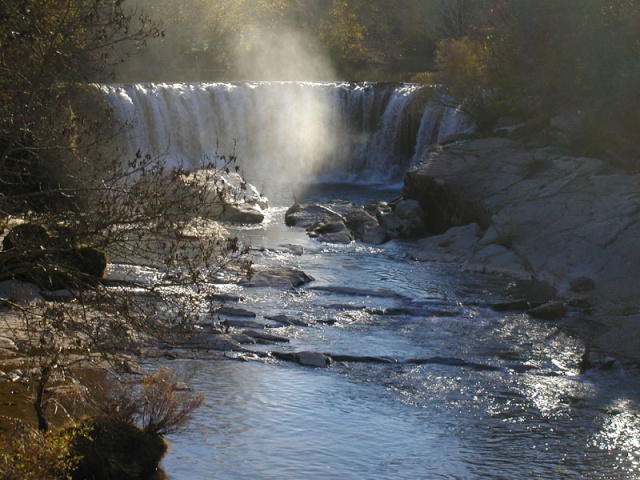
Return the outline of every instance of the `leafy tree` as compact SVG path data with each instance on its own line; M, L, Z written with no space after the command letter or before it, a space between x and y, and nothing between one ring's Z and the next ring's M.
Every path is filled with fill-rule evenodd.
M322 43L327 49L334 60L340 65L362 62L365 58L367 51L363 43L365 36L365 27L360 23L358 15L354 12L349 2L344 0L335 0L332 5L327 18L320 23L319 38Z
M567 2L555 0L493 0L484 2L473 2L473 15L466 15L470 22L463 28L445 30L449 38L440 42L437 55L437 66L446 85L461 98L477 98L478 87L491 94L484 103L493 109L493 119L499 114L517 112L536 119L544 130L553 117L565 111L576 110L586 112L586 122L580 130L585 133L584 138L576 140L575 145L587 145L593 153L606 154L607 146L626 145L629 153L633 143L628 133L624 139L618 132L629 130L628 99L635 97L640 88L638 72L640 61L637 25L640 19L639 6L636 1L622 0ZM614 126L594 131L595 124L614 118ZM487 108L475 112L486 116ZM444 2L461 6L466 2Z

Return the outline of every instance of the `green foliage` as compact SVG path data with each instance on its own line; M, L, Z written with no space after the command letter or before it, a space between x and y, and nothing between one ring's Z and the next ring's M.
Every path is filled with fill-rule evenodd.
M359 22L359 18L352 10L348 2L343 0L335 0L328 14L328 18L321 21L319 32L319 38L321 42L327 49L338 64L350 62L360 62L364 60L367 51L363 44L365 36L365 27Z

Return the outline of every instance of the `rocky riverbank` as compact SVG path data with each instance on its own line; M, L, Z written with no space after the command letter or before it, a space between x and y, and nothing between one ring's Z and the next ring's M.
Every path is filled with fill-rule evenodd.
M506 274L516 277L544 281L555 287L563 301L585 307L585 321L602 327L588 334L600 349L635 358L640 358L640 308L637 301L640 235L640 175L616 171L599 159L566 156L551 148L529 149L519 142L503 138L487 138L457 142L429 152L406 173L403 191L403 198L419 201L425 213L422 220L432 235L416 242L413 255L417 260L458 262L466 270Z

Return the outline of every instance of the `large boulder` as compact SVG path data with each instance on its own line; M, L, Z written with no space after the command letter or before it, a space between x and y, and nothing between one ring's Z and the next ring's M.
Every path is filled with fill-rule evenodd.
M424 210L419 201L409 199L398 202L390 213L378 216L380 224L391 238L415 238L425 233Z

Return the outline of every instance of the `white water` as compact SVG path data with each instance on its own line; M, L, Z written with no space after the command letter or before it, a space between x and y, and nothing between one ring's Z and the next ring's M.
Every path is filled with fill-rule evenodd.
M398 178L413 157L422 153L429 145L455 133L467 132L471 129L468 119L456 109L432 104L424 106L420 96L424 88L413 84L403 84L279 82L259 82L238 84L225 83L105 85L99 86L113 111L117 125L129 126L121 142L123 161L133 158L137 151L154 155L167 154L168 165L194 169L217 155L237 155L239 164L249 179L259 178L264 181L267 177L306 182L320 178L336 180L383 181Z

